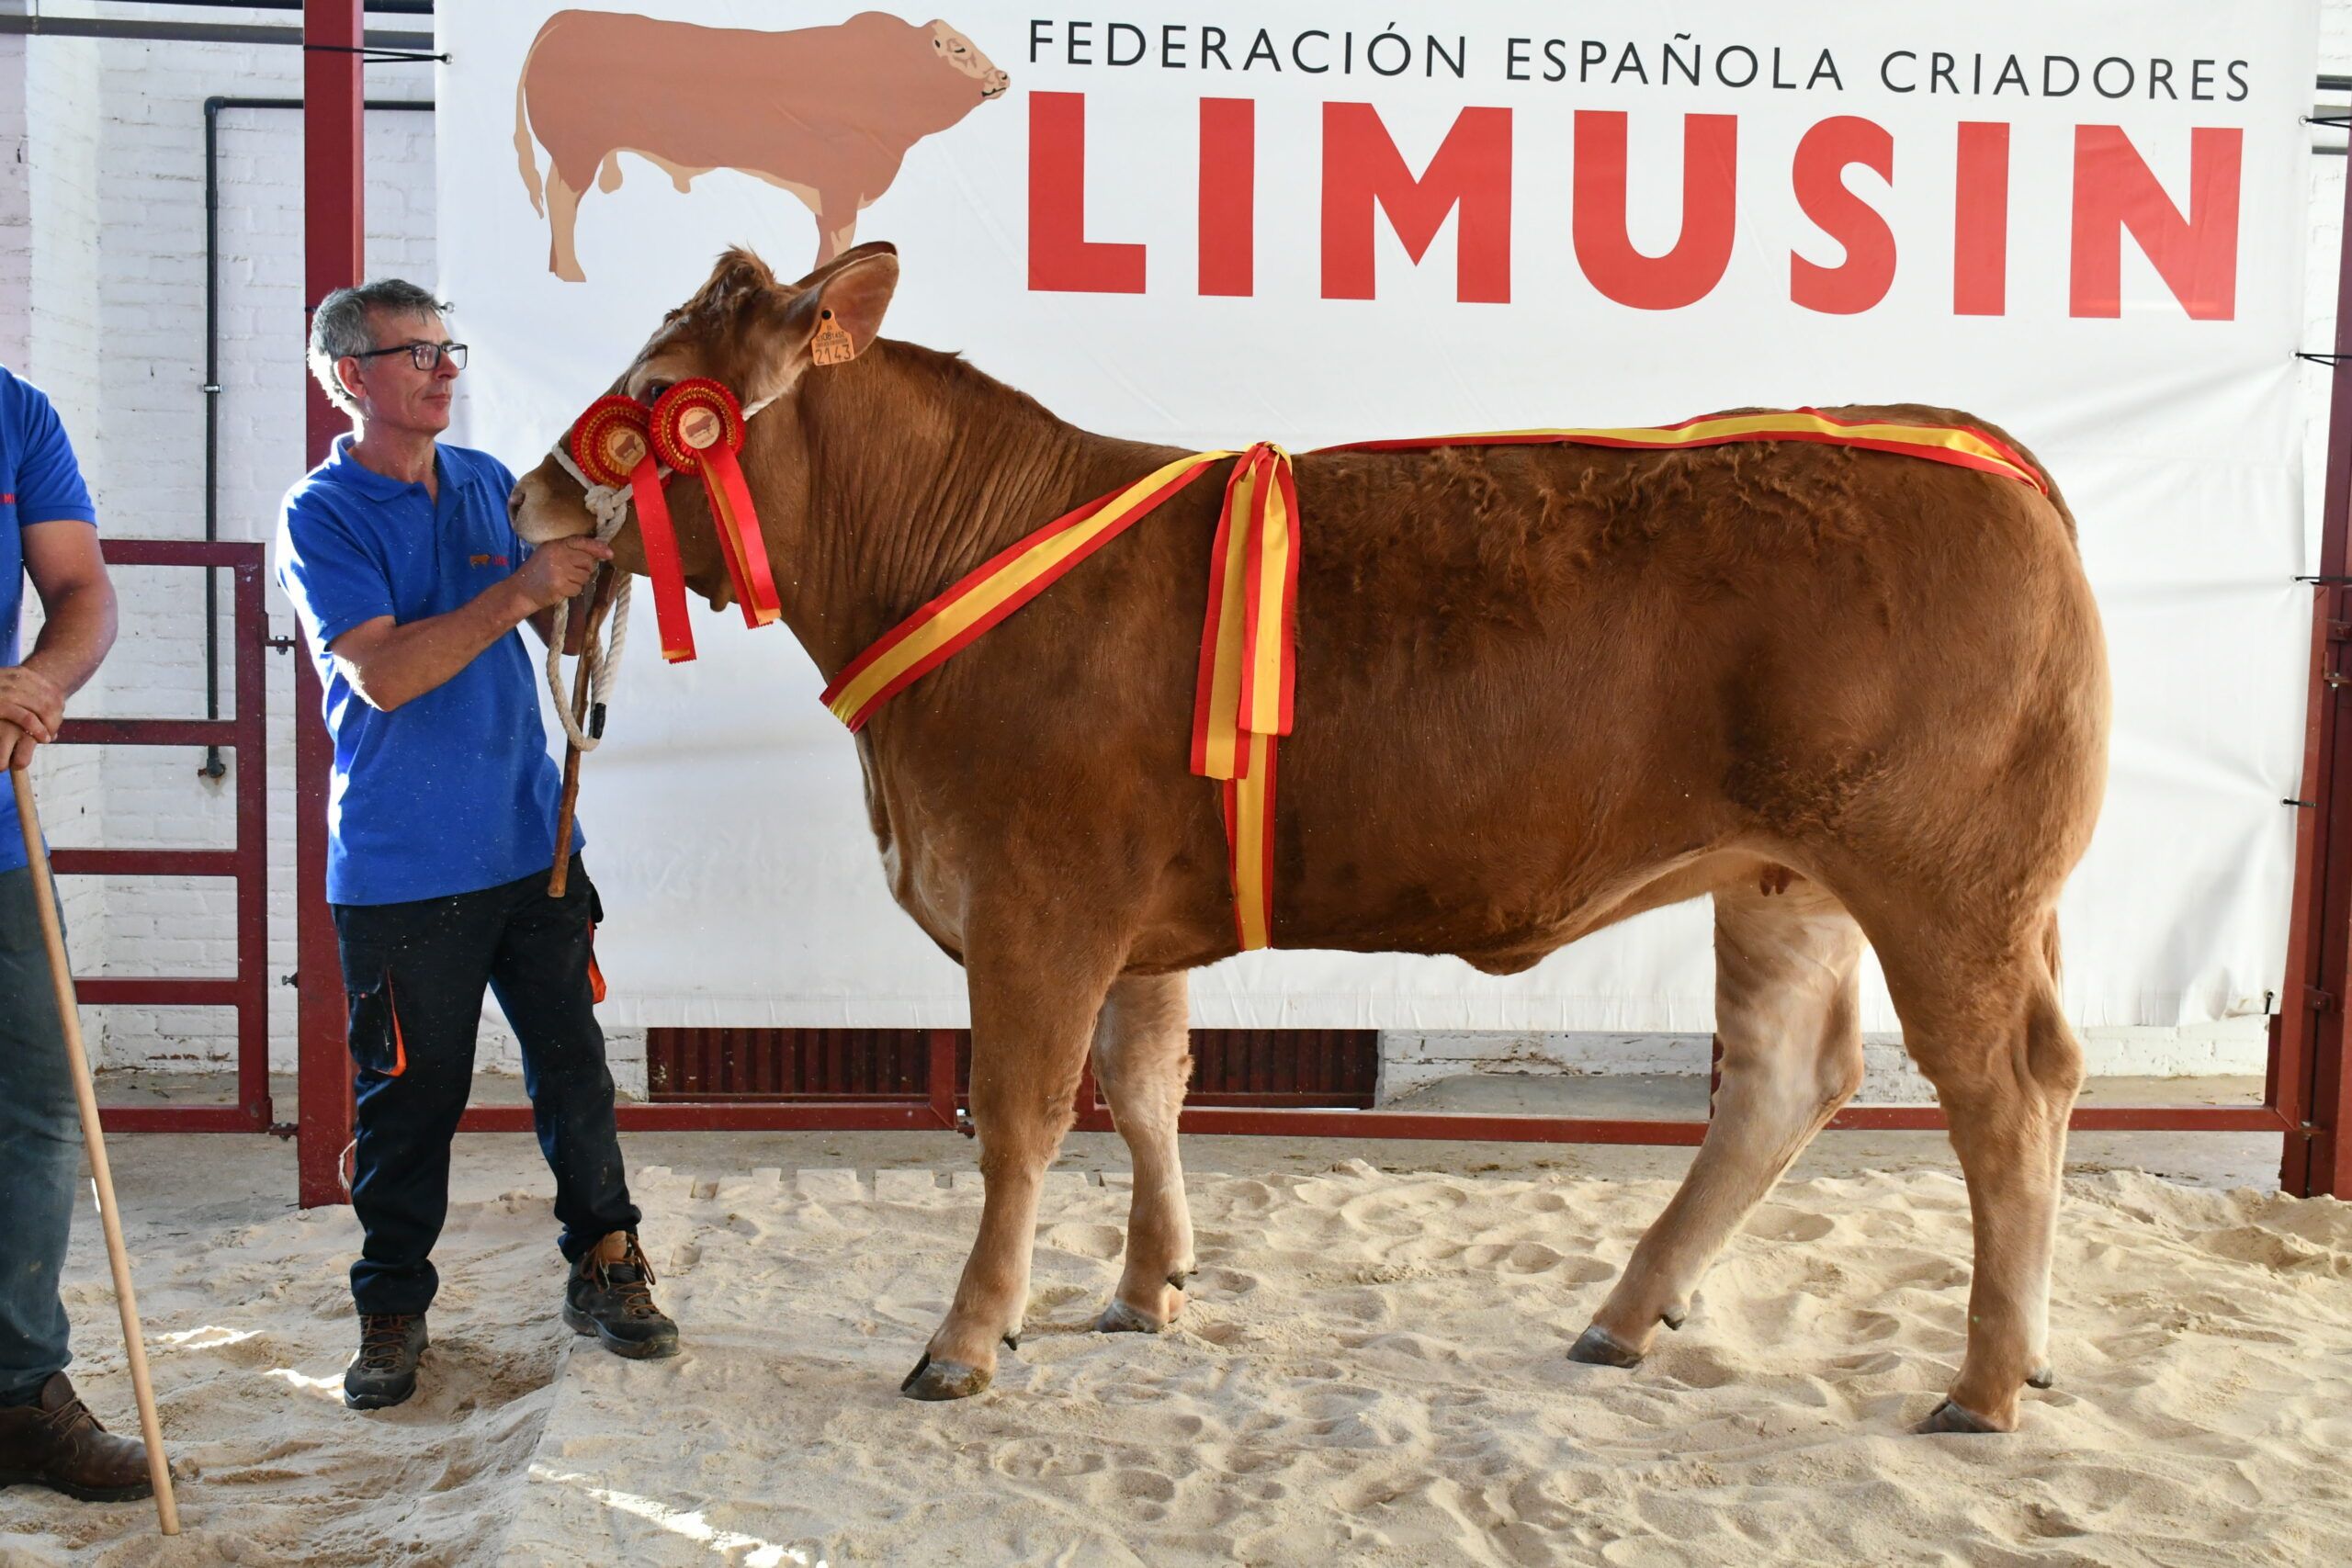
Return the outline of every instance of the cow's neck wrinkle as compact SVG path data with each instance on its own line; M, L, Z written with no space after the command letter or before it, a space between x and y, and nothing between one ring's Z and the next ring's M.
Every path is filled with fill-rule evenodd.
M813 369L801 403L810 460L808 550L812 597L790 618L828 680L889 629L1001 551L1065 513L1148 472L1177 451L1092 434L1058 418L1034 400L947 355L880 339L842 376Z

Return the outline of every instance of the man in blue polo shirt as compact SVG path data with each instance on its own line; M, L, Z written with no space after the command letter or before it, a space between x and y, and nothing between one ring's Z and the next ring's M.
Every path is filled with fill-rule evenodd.
M0 1486L37 1483L89 1501L149 1496L143 1444L106 1433L78 1399L67 1377L68 1322L58 1289L82 1164L75 1098L13 787L0 777ZM55 739L66 700L92 676L115 638L116 604L98 545L94 508L62 423L42 392L0 367L0 771L28 768L36 748ZM33 650L19 660L19 620L27 576L41 599L45 620Z
M544 639L554 605L578 594L610 551L591 540L569 539L530 552L507 519L513 476L491 456L440 443L465 349L450 341L432 294L395 279L332 293L313 315L310 365L326 393L353 416L354 432L286 496L277 544L277 568L317 663L334 748L327 888L336 924L358 1081L354 1206L366 1237L351 1278L362 1343L344 1379L345 1404L360 1410L399 1404L412 1394L438 1277L428 1256L446 1217L451 1143L469 1092L482 995L492 989L517 1036L540 1145L555 1177L560 1250L571 1265L562 1312L568 1325L628 1357L675 1354L676 1326L654 1304L618 1146L603 1037L594 1016L591 942L597 897L577 858L584 839L575 827L567 894L547 894L560 786L537 704L533 660L517 628L529 620Z

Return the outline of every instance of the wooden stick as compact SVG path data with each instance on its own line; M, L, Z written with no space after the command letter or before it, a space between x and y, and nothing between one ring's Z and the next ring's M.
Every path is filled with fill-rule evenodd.
M105 1147L94 1085L80 1029L76 998L56 904L51 874L28 771L17 769L10 773L28 859L32 874L33 892L52 976L55 995L125 1337L126 1357L134 1389L162 1535L178 1535L179 1528L170 1473L148 1371L130 1270Z
M554 840L548 897L560 898L568 886L570 843L575 818L582 753L576 744L568 741L556 833ZM582 619L584 627L582 652L576 668L571 703L573 723L584 726L588 716L589 663L585 649L594 646L597 622L608 607L618 580L609 564L600 565L590 593L590 607Z

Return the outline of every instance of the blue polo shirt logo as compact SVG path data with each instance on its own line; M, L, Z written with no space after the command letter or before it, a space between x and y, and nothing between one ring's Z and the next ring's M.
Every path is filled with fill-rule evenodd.
M381 616L404 624L461 608L529 556L507 518L512 474L488 455L444 444L436 448L437 502L424 488L374 472L348 456L348 436L285 498L276 546L277 574L300 617L324 688L324 716L336 748L329 806L328 899L338 904L387 904L472 892L546 870L551 854L560 782L540 714L533 661L520 628L501 638L448 682L386 714L368 706L340 675L328 649L351 628ZM575 827L572 849L585 843Z

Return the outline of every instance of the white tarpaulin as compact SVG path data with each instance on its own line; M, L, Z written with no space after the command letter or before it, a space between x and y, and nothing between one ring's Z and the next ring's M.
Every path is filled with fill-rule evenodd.
M788 276L814 264L822 236L894 241L905 272L886 331L966 355L1086 428L1192 447L1550 425L1660 424L1725 406L1914 401L1961 408L2005 426L2048 465L2074 507L2109 637L2117 701L2111 788L2095 844L2065 896L2066 1004L2082 1024L2177 1023L2260 1007L2281 973L2309 628L2297 376L2316 18L2308 2L2221 7L2203 0L1774 8L1726 3L1577 8L1479 0L1376 13L1298 2L1099 15L961 0L945 18L861 19L842 5L641 0L630 15L775 33L762 41L560 17L526 103L526 65L551 4L443 6L438 103L440 285L472 350L456 438L528 467L732 242L749 243ZM868 827L851 740L816 700L822 680L788 633L697 611L698 662L662 666L647 615L582 794L617 1023L923 1025L963 1021L962 976L889 901ZM1203 1024L1705 1031L1713 1008L1707 913L1697 904L1636 919L1505 980L1444 959L1278 952L1228 962L1195 977ZM1894 1025L1874 982L1870 1027Z

